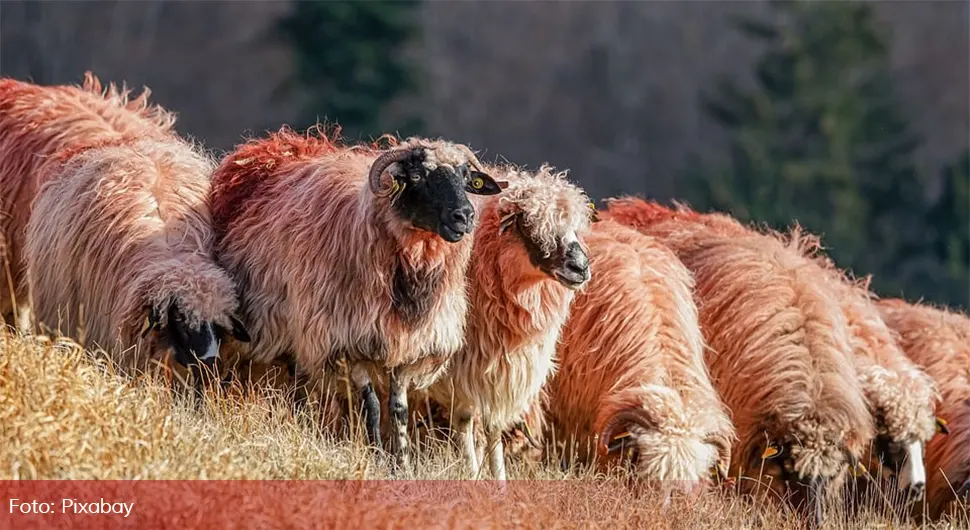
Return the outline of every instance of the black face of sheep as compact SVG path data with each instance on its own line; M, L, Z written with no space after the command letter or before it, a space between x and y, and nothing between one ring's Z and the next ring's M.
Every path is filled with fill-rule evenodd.
M379 183L381 175L385 169L393 179L390 195L392 207L396 214L415 228L437 234L448 242L457 242L474 229L475 211L466 194L490 195L500 193L504 188L487 174L469 168L466 163L455 168L444 164L428 163L428 150L424 148L386 152L375 161L371 169L370 184L375 193L380 189Z
M228 336L243 342L249 342L250 338L243 324L231 315L232 330L226 330L220 325L210 322L202 322L196 327L190 325L184 313L174 302L168 306L166 326L161 326L161 320L155 307L149 307L145 327L142 332L142 338L154 330L159 333L160 342L173 350L175 359L182 367L200 363L211 368L218 357L220 342Z
M523 224L521 214L516 214L513 218L507 219L508 225L514 225L524 244L532 265L570 289L578 289L590 279L590 271L588 254L583 248L574 233L558 241L556 248L551 254L547 255L542 251L539 244L530 234L528 227ZM502 230L503 232L509 227L503 222Z
M918 500L922 498L925 488L926 475L923 463L923 448L920 442L904 443L894 440L885 434L881 434L876 437L875 444L875 450L878 460L875 464L884 477L897 486L909 497L913 500Z

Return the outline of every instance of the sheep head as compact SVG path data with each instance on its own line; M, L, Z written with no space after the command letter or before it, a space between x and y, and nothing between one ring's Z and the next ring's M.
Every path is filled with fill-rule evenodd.
M512 187L497 201L496 212L499 233L507 237L516 238L521 241L532 265L545 274L571 289L579 289L590 279L589 256L581 241L582 235L596 218L596 211L583 191L565 179L565 173L556 173L544 165L537 174L513 171Z
M411 140L402 147L385 152L374 161L370 170L368 180L371 191L379 197L389 197L391 207L396 215L417 229L438 234L448 242L457 242L474 229L475 211L466 194L491 195L500 193L507 184L497 182L490 176L480 170L480 164L468 147L442 142L428 143ZM384 191L381 183L384 172L391 177L390 187Z
M140 333L143 339L154 333L160 346L172 349L176 361L183 367L199 363L212 367L218 357L220 344L226 337L231 337L241 342L250 342L250 337L242 322L233 315L227 315L231 326L229 330L215 322L193 322L179 306L176 302L170 300L164 313L153 305L145 306L145 318Z

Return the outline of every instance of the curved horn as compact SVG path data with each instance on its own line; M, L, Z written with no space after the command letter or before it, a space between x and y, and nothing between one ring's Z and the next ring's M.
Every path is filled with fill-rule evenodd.
M611 418L600 431L598 442L598 450L603 455L608 454L610 443L617 429L625 424L632 423L637 424L646 429L653 429L657 428L656 422L644 411L640 409L627 409L618 413Z
M479 171L483 171L482 164L472 150L467 146L463 144L456 144L456 147L464 154L468 157L470 163L475 170Z
M388 151L379 156L373 163L370 170L368 179L371 191L376 195L380 195L380 182L382 174L391 164L403 160L411 153L411 149L400 149Z

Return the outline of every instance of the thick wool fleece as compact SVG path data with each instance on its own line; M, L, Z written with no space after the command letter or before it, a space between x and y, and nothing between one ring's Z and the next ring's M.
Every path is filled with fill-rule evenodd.
M5 257L4 267L9 269L13 285L4 285L0 292L0 310L9 323L14 310L13 300L15 296L21 311L26 310L29 298L23 264L24 236L32 205L40 186L54 171L45 168L50 165L59 165L73 152L125 138L164 138L173 136L174 115L148 102L150 92L147 88L137 98L130 98L130 90L110 84L105 88L96 77L87 72L83 86L40 86L11 79L0 79L0 241Z
M549 385L545 411L551 432L547 438L565 442L567 454L587 461L604 454L609 440L601 439L604 431L630 430L638 452L637 473L645 480L701 481L709 477L710 469L721 459L726 463L734 433L725 410L714 389L704 363L704 342L699 328L697 310L691 296L693 281L689 272L672 253L655 240L608 220L594 223L586 240L590 253L592 278L588 286L576 296L559 348L560 368ZM604 467L614 459L605 457L598 460ZM628 419L614 426L620 416Z
M868 288L868 280L854 281L835 267L831 261L816 254L817 240L808 237L807 255L814 258L827 273L830 288L837 293L849 328L850 340L861 385L874 420L877 434L903 446L915 443L926 445L936 432L935 411L939 397L932 379L906 356L893 333L883 320ZM872 472L878 472L879 462L871 447L867 465ZM800 237L796 230L792 237Z
M927 488L926 495L927 511L931 517L938 518L959 503L953 494L970 481L970 317L949 310L918 304L909 304L899 299L879 300L878 306L884 320L896 334L900 345L907 356L933 378L942 397L935 413L948 423L949 435L938 433L926 447Z
M147 305L154 306L165 324L169 302L179 305L192 327L204 321L231 328L229 318L236 306L234 287L227 274L215 264L212 254L211 220L207 200L212 162L191 145L175 138L128 141L80 151L53 172L39 192L27 230L25 257L38 320L88 345L107 349L122 365L140 367L161 355L153 334L142 340L139 333Z
M412 228L391 211L388 195L372 193L367 183L369 169L381 151L365 146L344 147L324 136L302 136L285 129L266 138L250 141L228 155L214 173L212 199L218 258L238 282L249 331L254 340L245 355L262 363L292 355L306 373L317 380L333 369L338 358L366 367L377 380L394 368L416 388L425 388L439 377L451 357L463 344L466 312L466 270L471 253L472 237L450 244L437 235ZM406 321L393 309L392 281L397 267L416 278L435 278L418 322ZM400 146L427 146L435 163L457 165L469 161L470 150L446 142L410 139Z
M716 388L732 413L739 438L732 451L732 473L752 477L782 471L780 466L763 467L760 457L768 440L783 447L791 445L791 471L803 480L824 479L830 496L838 492L850 460L860 457L873 436L872 420L853 364L848 329L834 292L819 288L826 282L819 267L803 255L803 250L775 237L758 233L721 214L699 214L682 207L672 209L637 199L622 199L611 202L604 216L634 227L646 234L656 236L674 251L695 276L701 327L709 347L706 359ZM775 479L770 487L782 490L782 481Z

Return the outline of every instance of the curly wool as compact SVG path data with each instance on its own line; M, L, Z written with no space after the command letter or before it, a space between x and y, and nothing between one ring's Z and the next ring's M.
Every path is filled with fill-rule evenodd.
M727 462L734 433L724 407L716 395L703 360L704 346L691 293L693 282L690 274L671 252L654 239L610 221L595 222L586 240L590 253L592 277L588 286L576 297L559 346L560 368L549 384L546 411L551 437L566 443L566 453L590 461L610 441L597 438L618 414L632 412L646 418L649 425L631 425L639 451L638 474L645 480L704 480L719 458ZM600 458L600 465L607 466L614 458Z
M27 230L25 254L29 281L39 321L89 345L107 349L122 365L140 367L162 355L153 335L143 340L138 331L145 317L145 305L153 305L166 323L168 303L177 302L193 327L206 320L230 328L229 316L236 308L235 290L227 274L214 263L207 194L212 161L186 142L173 138L162 140L117 141L116 145L93 148L77 154L51 175L39 192Z
M953 493L970 479L970 317L951 311L922 304L910 304L898 299L878 300L877 305L883 319L896 334L897 339L905 354L933 379L942 397L935 413L948 422L949 435L937 434L926 447L927 488L926 493L927 511L931 518L938 518L958 504Z
M588 197L566 178L567 172L556 172L551 166L543 165L535 175L516 168L506 168L501 172L513 184L496 199L498 203L497 210L499 219L514 212L520 213L531 238L547 257L555 251L563 233L570 230L576 232L587 226L590 216L590 202ZM528 184L535 179L539 179L542 185Z
M82 86L40 86L11 79L0 79L0 209L4 214L0 222L0 233L18 304L24 309L29 298L23 266L24 235L34 199L40 187L52 172L47 166L58 166L73 154L103 143L114 142L124 138L165 138L173 135L174 115L149 102L150 91L146 88L139 96L133 98L126 87L119 88L113 83L106 87L88 71ZM8 321L14 310L10 289L4 288L0 297L0 309Z
M820 269L801 254L810 241L787 242L755 231L724 215L699 214L681 206L674 210L639 199L628 198L611 201L605 216L657 237L670 246L695 276L701 327L710 348L706 357L716 388L732 413L740 441L733 447L732 472L756 477L762 471L748 459L765 441L765 435L779 444L792 446L793 471L804 479L819 478L829 480L829 493L835 492L847 466L846 452L858 459L874 434L872 424L851 358L848 329L833 292L818 287L824 284Z

